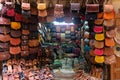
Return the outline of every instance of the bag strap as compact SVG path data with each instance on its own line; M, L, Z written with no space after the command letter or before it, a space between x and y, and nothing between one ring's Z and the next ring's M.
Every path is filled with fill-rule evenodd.
M93 4L99 4L99 1L97 0L91 0ZM89 1L90 0L86 0L85 4L86 2L86 5L90 3L88 3Z
M49 0L48 4L48 8L55 7L54 6L53 1L51 0ZM50 6L51 6L52 7L50 7Z
M104 0L104 5L107 4L112 4L112 0Z
M57 4L62 4L61 1L62 0L57 0Z
M22 0L22 3L30 3L30 0Z
M70 3L78 3L80 1L78 0L71 0Z

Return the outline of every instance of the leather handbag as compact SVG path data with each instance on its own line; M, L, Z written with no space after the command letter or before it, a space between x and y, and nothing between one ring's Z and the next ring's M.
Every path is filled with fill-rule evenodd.
M100 56L104 54L104 50L102 49L97 49L97 48L94 50L94 54Z
M115 9L114 8L112 4L111 0L107 0L109 1L105 0L104 5L104 12L107 13L111 12Z
M16 46L14 47L10 46L10 54L11 54L15 55L20 53L21 51L21 50L20 46Z
M9 17L13 17L15 14L14 8L8 8L7 11L7 16Z
M47 15L47 11L46 10L40 11L39 9L38 14L38 16L41 17L46 17Z
M21 41L20 38L10 38L10 44L15 46L20 45Z
M35 47L39 46L39 43L37 39L33 39L35 40L29 40L28 45L31 47Z
M0 25L10 25L10 19L9 18L5 18L1 16L0 19Z
M106 35L108 38L112 38L116 36L115 30L113 29L114 30L106 31Z
M30 54L38 53L38 47L33 47L35 48L29 48L30 53L29 51Z
M70 6L70 10L73 11L79 11L80 9L80 3L77 1L78 2L74 2L74 0L71 0Z
M116 63L116 56L114 55L108 55L110 56L105 56L105 60L104 63L107 64L112 64Z
M7 42L4 43L0 42L0 48L4 48L5 49L9 48L9 43Z
M10 32L10 27L6 26L0 26L0 33L5 34L11 33Z
M112 48L110 47L104 47L104 55L109 56L109 55L113 55L114 54L114 50L112 46Z
M63 4L61 4L61 0L57 0L57 4L55 4L54 13L54 17L57 19L55 20L59 19L63 19L64 15L63 6Z
M29 35L30 33L30 31L26 29L22 29L22 34L25 35Z
M105 19L114 19L115 17L115 12L113 11L109 13L105 13L105 11L103 17Z
M114 27L115 21L114 19L109 19L111 20L104 20L103 25L107 27L112 27L113 25Z
M11 30L10 34L11 36L12 37L17 38L21 36L21 30Z
M115 45L115 42L113 38L105 38L105 45L107 46L111 46L111 47Z
M105 59L104 56L95 56L95 62L98 63L104 63Z
M10 36L11 35L7 34L6 35L0 34L0 41L2 42L6 42L10 41Z
M22 20L22 15L19 13L15 13L15 21L21 22Z
M22 40L21 43L21 45L28 45L28 40Z
M94 44L95 48L96 48L100 49L104 47L104 41L96 41L95 39Z
M14 6L15 6L14 10L16 11L14 12L21 14L22 9L21 6L20 1L19 0L15 0Z
M37 15L38 13L37 5L36 1L32 1L30 2L31 10L30 8L31 15Z
M28 40L28 36L24 35L22 35L21 38L23 40Z
M101 41L105 39L104 33L99 33L101 34L95 34L95 39L99 41Z
M89 5L88 0L86 0L86 12L99 12L99 4L98 3L90 4ZM93 0L91 1L95 2Z
M99 33L103 32L103 26L94 26L94 29L93 29L95 33Z
M24 0L22 0L21 8L24 10L30 10L30 0L26 0L29 2L24 2Z
M9 51L4 51L6 52L0 52L0 61L8 60L11 56L9 53Z
M43 1L45 0L38 0L37 7L38 10L46 10L47 6L45 2Z
M95 25L102 26L103 25L103 21L105 20L101 19L96 19L94 22Z
M21 23L19 22L11 22L11 28L15 30L17 30L21 28Z
M22 45L21 48L22 51L28 51L29 49L30 48L26 45Z
M29 51L21 51L21 55L22 57L29 56Z

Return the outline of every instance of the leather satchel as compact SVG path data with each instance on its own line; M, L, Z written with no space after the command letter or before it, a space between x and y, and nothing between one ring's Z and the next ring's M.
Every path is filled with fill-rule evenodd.
M9 53L9 51L4 51L6 52L0 52L0 61L8 60L11 56Z
M0 42L0 48L5 48L5 49L9 48L9 43L8 42L4 43Z
M1 16L0 19L0 25L10 25L10 19L6 18L5 18Z
M16 14L15 13L14 8L10 8L8 9L7 10L7 16L12 17Z
M18 22L22 21L22 15L19 13L15 13L15 21L20 21Z
M18 46L14 47L10 46L10 54L11 54L15 55L20 53L21 51L21 50L20 46Z
M95 4L90 4L89 5L88 0L86 0L86 12L99 12L99 4L93 3Z
M11 22L11 28L17 30L21 28L21 23L19 22Z
M33 47L35 48L29 48L30 54L38 53L38 47Z
M22 0L21 8L24 10L30 10L30 3L29 3L30 0L27 1L29 2L22 2L24 1Z
M5 34L11 33L10 32L10 27L6 26L0 26L0 33Z
M104 12L107 13L111 12L115 9L114 8L111 1L110 0L106 1L108 0L105 0L104 5Z
M22 57L29 56L29 51L21 51L21 55Z
M10 41L10 36L11 35L7 34L6 35L0 34L0 41L2 42L6 42Z
M104 55L109 56L109 55L113 55L114 53L114 52L113 48L109 47L105 47L104 50Z
M39 9L38 14L38 16L41 17L46 17L47 15L47 11L46 10L40 11Z
M23 29L22 32L23 35L29 35L30 33L30 31L26 29Z
M109 56L105 56L105 62L104 60L105 64L112 64L116 63L116 56L115 55L111 55Z
M17 38L21 36L21 30L11 30L10 35L15 38Z
M29 49L30 48L26 45L22 45L21 48L22 51L28 51Z
M36 39L32 40L29 40L28 46L29 45L31 47L37 47L39 44L38 40Z
M10 44L15 46L20 45L21 41L20 38L10 38Z

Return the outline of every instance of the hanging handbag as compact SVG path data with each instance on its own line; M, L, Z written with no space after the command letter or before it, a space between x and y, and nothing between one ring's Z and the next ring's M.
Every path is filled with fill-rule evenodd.
M37 47L39 44L38 40L36 39L32 40L29 40L28 45L31 47Z
M11 36L12 37L17 38L21 36L21 30L11 30L10 34Z
M79 11L80 9L80 2L79 4L78 0L75 2L73 1L75 0L71 0L70 5L70 10L73 11Z
M22 10L20 1L19 0L15 0L15 4L14 2L15 8L14 9L16 13L17 13L21 14Z
M5 34L11 33L10 32L10 27L6 26L2 26L1 24L0 29L0 33Z
M105 59L104 60L104 56L95 56L95 62L100 63L104 63Z
M32 15L37 15L38 13L36 0L35 1L31 1L30 3L31 9L30 8L31 14Z
M6 52L0 52L0 61L8 60L11 56L8 51L4 51Z
M20 38L10 38L10 44L15 46L20 44L21 43Z
M114 26L115 22L115 20L113 19L109 19L111 20L104 20L103 25L106 27L110 27Z
M114 19L115 17L115 13L116 12L112 11L109 13L104 12L103 18L106 19Z
M106 55L107 56L117 54L113 52L115 51L114 50L113 47L104 47L104 55Z
M64 16L63 5L62 3L61 5L61 0L57 0L57 4L55 4L54 12L54 16L57 21L62 21Z
M0 34L0 41L2 42L6 42L10 41L10 36L11 35L7 34L6 35Z
M30 10L30 0L29 0L26 2L23 1L25 0L22 0L21 8L24 10Z
M90 4L89 5L88 0L86 0L86 12L99 12L99 4L97 2L96 4L94 0L92 0L94 4Z
M112 6L112 1L110 0L105 0L104 3L104 11L105 13L109 13L113 11L114 9L113 4Z
M9 43L7 41L6 43L0 42L0 48L4 49L2 48L7 49L9 48Z
M8 8L7 11L7 16L9 17L13 17L15 14L14 8Z
M37 4L37 9L40 10L46 10L46 2L45 4L44 0L40 0L42 1L38 0L39 2Z
M19 22L11 22L11 28L15 30L17 30L21 28L21 23Z
M10 46L10 54L11 54L15 55L20 53L21 52L21 48L18 46L14 47Z
M105 56L105 60L104 63L107 64L112 64L116 63L116 56L114 55L108 55L110 56Z
M30 33L30 31L26 29L23 29L22 32L23 35L29 35Z
M21 51L21 55L22 57L29 56L29 51Z
M15 13L15 18L14 16L15 20L16 21L20 21L18 22L22 21L22 15L19 13Z
M106 46L110 46L111 47L115 45L115 42L113 38L105 38L105 44Z
M10 25L10 19L2 17L2 15L1 13L0 20L0 25Z

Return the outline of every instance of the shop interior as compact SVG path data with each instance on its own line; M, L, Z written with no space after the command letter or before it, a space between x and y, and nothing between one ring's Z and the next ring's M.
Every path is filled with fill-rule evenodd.
M120 78L120 47L120 5L119 7L120 1L118 0L0 0L0 58L0 80L119 80Z

